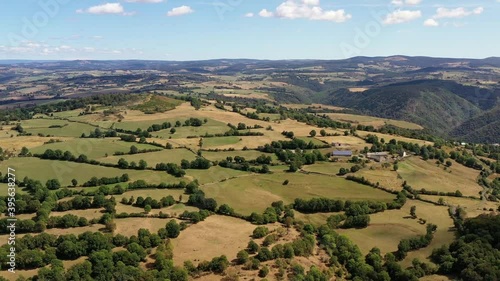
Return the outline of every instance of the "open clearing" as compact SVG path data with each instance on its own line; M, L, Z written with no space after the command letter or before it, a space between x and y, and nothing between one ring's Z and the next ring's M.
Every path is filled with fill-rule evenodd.
M152 233L157 233L159 229L164 228L167 223L173 219L169 218L164 219L158 218L143 218L140 217L136 218L125 218L115 219L116 227L115 233L118 233L129 237L133 235L137 235L139 229L143 228L148 230Z
M358 135L362 137L365 137L370 134L372 135L376 135L380 139L384 138L385 141L388 142L392 139L394 139L398 141L400 141L419 144L420 146L425 145L431 145L431 146L435 143L428 141L408 138L399 136L386 134L378 133L363 131L357 131Z
M350 169L354 164L349 163L345 162L318 162L312 165L306 165L302 167L303 170L309 172L313 172L330 175L335 175L339 172L340 168L343 168Z
M335 147L330 150L336 150L348 150L346 149L357 151L363 150L366 146L370 147L370 144L367 144L364 140L354 136L346 136L340 135L342 136L325 136L327 137L316 136L319 140L327 142L329 144L335 144Z
M186 178L192 180L197 179L201 185L210 183L214 183L233 178L238 177L243 177L252 175L248 172L242 171L226 168L223 168L219 166L212 166L209 170L204 170L190 169L186 170Z
M327 213L317 213L309 214L301 213L297 211L294 211L295 220L296 219L302 221L306 223L309 223L317 227L318 227L326 223L328 218L332 215L338 214L340 213L333 213L335 212Z
M337 177L310 174L308 175L300 173L283 173L277 172L273 174L255 175L248 177L241 177L214 184L203 185L202 189L208 197L214 198L220 204L226 203L233 207L237 212L248 215L252 212L261 212L273 202L283 200L285 204L293 202L297 198L309 199L315 197L322 197L349 200L374 200L388 202L394 199L394 195L379 190ZM282 185L286 179L290 180L288 185Z
M26 120L21 122L21 124L25 130L25 131L34 135L42 134L46 136L67 137L80 137L83 133L87 134L92 131L97 127L86 124L74 122L70 122L61 120L47 119L33 119L31 120ZM59 127L48 128L51 126L63 126Z
M368 126L372 126L376 128L381 127L385 125L392 125L397 127L415 130L420 130L424 128L417 124L405 121L389 119L381 118L370 116L339 113L327 113L326 115L332 119L335 120Z
M409 252L407 257L401 262L404 267L411 266L411 263L414 258L418 258L422 261L430 262L429 256L432 254L432 250L446 244L450 244L455 238L454 225L452 220L448 214L448 207L444 206L439 206L419 201L408 201L402 209L408 215L411 206L416 206L416 213L417 217L427 220L427 223L432 223L437 225L437 230L434 234L434 238L431 242L430 245L425 248L415 251Z
M0 169L6 171L8 166L15 169L17 173L16 175L18 179L22 179L26 176L35 179L40 180L43 184L50 179L58 179L62 186L69 186L73 178L82 184L94 176L99 178L104 177L111 177L120 176L127 173L132 181L141 179L145 179L149 183L154 183L158 184L162 182L173 183L179 183L183 178L176 178L164 172L147 170L124 170L115 168L63 161L49 160L43 160L36 158L29 158L28 162L26 158L12 158L6 161L0 162Z
M262 155L269 156L275 161L277 158L275 154L273 153L265 153L255 150L247 150L243 151L239 150L240 151L203 151L202 153L203 157L211 161L217 161L226 160L227 157L231 157L234 158L235 156L239 156L244 158L247 160L254 160L258 157Z
M130 155L124 155L110 156L96 159L99 161L105 163L111 163L115 164L122 158L129 162L129 163L133 161L137 163L141 160L147 161L148 167L155 167L159 163L176 163L180 166L181 160L185 159L191 161L196 159L196 155L192 152L186 149L179 148L181 149L166 149L159 151L155 152L141 153ZM156 146L155 149L159 149Z
M48 149L56 150L59 149L63 151L69 151L77 157L81 154L85 154L91 159L97 159L103 157L107 154L111 156L116 152L128 153L131 146L136 146L139 150L150 149L160 149L157 147L152 145L121 141L117 138L96 139L92 138L80 138L59 142L47 144L31 149L30 152L40 154L44 152ZM116 164L117 160L111 163Z
M402 189L403 179L398 178L398 174L394 171L393 171L392 167L388 168L382 168L380 163L374 163L369 166L374 168L373 169L367 168L362 169L354 174L358 177L364 177L368 180L373 183L379 183L383 187L388 188L399 191Z
M443 165L438 166L431 160L426 161L422 160L418 157L410 157L399 163L399 168L398 172L407 183L415 189L424 189L432 191L449 192L454 192L458 190L465 196L474 196L479 198L479 193L482 189L475 180L479 173L478 171L465 167L457 163L453 163L453 166L446 171L443 169Z
M226 255L230 261L235 257L238 251L245 249L252 233L256 226L244 220L224 216L212 215L203 221L189 227L181 233L179 237L172 240L174 248L174 263L181 266L185 260L192 260L196 265L199 261L210 260L215 256Z
M408 201L401 210L387 210L381 213L369 215L371 219L369 227L362 229L339 229L338 232L347 236L355 242L364 254L374 247L380 248L382 253L386 253L396 251L400 240L425 234L425 225L419 224L417 219L413 219L409 217L411 206L416 206L416 211L417 217L427 220L427 223L432 223L437 225L438 227L433 240L428 247L415 251L409 252L407 257L403 262L403 266L410 266L413 258L418 258L425 261L431 253L433 249L449 242L453 240L454 233L449 229L454 225L447 212L447 207L443 206L437 206L423 202L415 201Z
M445 204L454 206L458 207L459 206L463 208L466 211L467 217L472 218L470 217L475 217L481 214L487 213L487 214L491 213L490 209L493 209L493 211L496 211L500 205L500 203L483 200L469 198L459 197L454 197L444 196L442 197L438 196L424 195L420 195L421 199L429 200L433 202L438 202L439 198L443 198Z

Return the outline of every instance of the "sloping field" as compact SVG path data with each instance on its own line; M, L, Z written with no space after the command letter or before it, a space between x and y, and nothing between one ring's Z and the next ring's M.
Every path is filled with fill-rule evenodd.
M185 178L191 180L197 179L200 184L217 183L217 182L237 177L244 177L253 175L247 172L232 169L224 168L217 166L212 166L209 170L204 170L190 169L186 170L186 174Z
M137 170L122 170L117 168L113 168L72 162L49 160L43 160L36 158L12 158L6 161L0 162L0 169L5 172L8 167L15 168L17 179L22 179L26 176L33 179L40 180L43 184L50 179L58 179L62 186L69 186L73 177L81 184L87 181L92 177L111 177L120 176L125 173L129 174L131 180L145 179L149 183L159 183L163 182L172 183L176 183L182 180L181 178L176 178L164 172L147 170L143 171Z
M402 190L403 179L398 178L398 174L394 171L393 171L392 167L388 168L382 168L380 164L376 163L370 166L375 168L372 170L369 168L362 169L354 174L358 177L364 177L373 183L379 183L381 187L390 188L398 191Z
M247 160L253 160L262 155L269 156L273 159L273 161L277 159L276 155L271 153L265 153L255 150L247 150L243 151L219 151L215 152L209 151L203 151L202 153L203 157L209 160L214 161L219 161L224 160L228 157L232 157L239 156L244 158Z
M159 229L164 228L167 223L173 219L167 218L168 219L154 218L124 218L120 219L115 219L116 227L115 233L119 233L129 237L133 235L137 235L139 229L143 228L147 229L153 233L157 233Z
M189 227L182 232L178 238L172 240L174 248L174 263L181 266L185 260L192 260L196 265L199 261L210 260L214 257L222 255L226 255L230 259L235 258L238 251L245 249L252 233L256 226L244 220L224 216L212 215L203 221Z
M398 172L407 183L415 189L423 189L444 192L454 192L458 190L465 196L474 196L479 198L479 192L482 191L482 187L475 181L479 173L478 171L465 167L457 163L453 163L454 165L446 171L443 168L443 164L438 168L432 160L426 161L422 160L418 157L410 157L401 162L400 163Z
M156 132L152 132L152 135L159 138L170 138L170 137L174 139L179 138L186 138L190 136L203 136L206 134L222 134L230 130L226 123L219 122L212 119L207 119L207 123L205 123L201 126L197 127L192 126L188 126L176 127L176 130L174 134L170 134L170 129L161 130ZM179 119L183 124L185 119ZM176 120L172 120L171 123L175 123Z
M428 141L422 140L409 138L398 136L386 134L370 132L362 131L357 131L358 135L362 137L365 137L370 134L378 136L379 139L384 138L385 141L388 142L392 139L394 139L398 141L402 141L410 143L416 143L420 145L420 146L425 145L431 145L431 146L435 143Z
M40 154L44 152L48 149L56 150L59 149L63 151L69 151L77 157L81 154L85 154L91 159L96 159L104 157L107 153L110 157L116 152L128 153L131 146L136 146L139 150L148 149L159 149L158 147L146 144L143 144L121 141L117 138L96 139L90 138L78 138L76 139L42 145L29 150L32 152ZM116 163L118 160L111 163Z
M123 155L111 156L99 158L96 160L106 163L111 163L116 164L120 158L123 158L130 163L130 162L135 161L137 164L141 160L147 161L148 167L155 167L157 163L176 163L180 166L181 160L185 159L191 161L196 159L196 155L192 152L186 149L180 148L178 149L166 149L159 151L155 152L141 153L130 155ZM155 149L159 149L156 146Z
M318 162L312 165L306 165L301 168L305 171L312 172L313 172L330 175L337 175L341 167L342 168L350 169L354 164L345 162Z
M21 124L26 132L36 135L40 134L53 136L60 137L80 137L82 133L88 134L89 132L94 131L96 127L86 124L65 121L61 120L45 119L33 119L31 120L25 120L21 122ZM61 126L63 127L48 128L51 126Z
M309 199L315 197L322 197L349 200L375 200L387 202L394 200L394 195L379 190L337 177L309 174L277 172L273 174L255 175L248 177L241 177L214 184L208 184L201 187L207 196L215 198L219 204L227 203L238 212L249 215L252 212L262 212L265 208L270 206L272 202L282 200L287 204L292 202L297 198ZM287 178L289 181L288 185L282 185Z
M405 121L389 119L375 117L363 115L359 115L339 113L327 113L326 115L332 119L335 120L368 126L372 126L376 128L384 126L385 124L407 129L420 130L424 128L417 124Z

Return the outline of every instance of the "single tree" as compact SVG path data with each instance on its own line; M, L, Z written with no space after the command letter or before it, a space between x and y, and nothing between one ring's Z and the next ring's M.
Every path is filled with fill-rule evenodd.
M416 215L416 206L411 206L410 211L410 215L414 218L418 217Z

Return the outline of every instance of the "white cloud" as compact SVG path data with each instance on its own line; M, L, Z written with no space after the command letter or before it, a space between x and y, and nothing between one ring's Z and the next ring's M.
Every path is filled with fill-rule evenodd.
M424 26L432 27L436 27L439 26L439 22L434 19L426 19L428 20L424 21Z
M193 13L194 11L191 7L184 5L179 7L178 7L171 9L173 10L168 11L167 16L178 16Z
M274 14L266 9L264 9L259 12L259 16L264 17L272 17L273 15Z
M135 13L133 12L125 12L124 8L123 7L120 3L106 3L104 4L90 7L84 10L80 9L75 12L79 13L100 14L114 14L131 15Z
M423 1L421 0L392 0L392 2L390 2L394 5L401 6L406 5L411 6L420 4Z
M421 17L422 15L421 11L417 10L416 11L406 10L401 10L399 9L387 15L383 22L385 24L398 24L407 22L412 21Z
M271 12L265 9L261 10L262 11L258 14L262 17L274 17L290 19L302 19L317 20L339 22L343 22L348 20L352 17L350 14L346 14L345 10L342 9L338 10L323 10L320 6L320 0L287 0L283 2L277 7L275 12Z
M477 15L481 14L484 10L484 8L482 7L478 7L472 10L468 10L462 7L459 7L454 9L450 9L442 7L438 7L440 8L437 8L436 13L433 17L434 19L447 18L460 18L472 15Z
M165 0L125 0L125 2L134 3L160 3L164 1Z
M248 17L254 17L254 14L252 13L247 13L243 16Z

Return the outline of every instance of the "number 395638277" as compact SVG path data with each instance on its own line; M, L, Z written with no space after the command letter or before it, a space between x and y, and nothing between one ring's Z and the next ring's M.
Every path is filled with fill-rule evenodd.
M8 179L8 184L7 182L8 187L7 191L8 201L7 206L8 216L11 217L15 217L16 210L15 205L16 185L15 169L9 167L7 175Z

